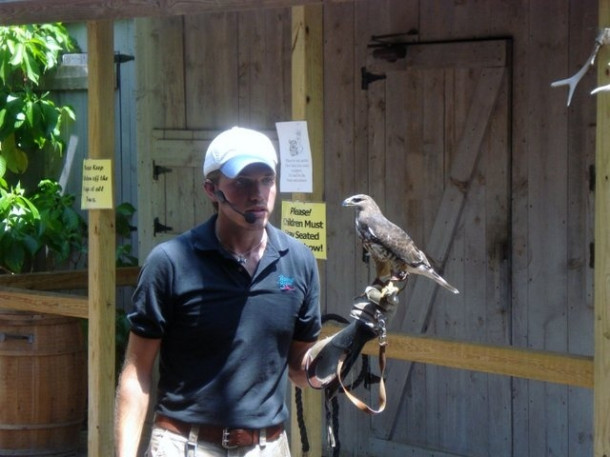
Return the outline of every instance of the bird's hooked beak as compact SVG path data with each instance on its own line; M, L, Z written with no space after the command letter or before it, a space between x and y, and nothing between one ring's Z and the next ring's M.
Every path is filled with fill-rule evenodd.
M344 207L355 206L353 201L353 197L348 197L342 202L342 206Z

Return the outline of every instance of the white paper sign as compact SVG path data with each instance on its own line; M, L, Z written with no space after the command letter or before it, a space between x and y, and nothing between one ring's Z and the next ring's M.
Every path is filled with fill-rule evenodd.
M310 193L313 191L312 176L312 159L306 121L292 121L290 122L280 122L276 123L280 154L280 192L287 192Z
M85 210L90 209L114 209L113 196L113 184L112 175L113 167L111 159L84 159L83 164L83 175L81 205L81 209Z

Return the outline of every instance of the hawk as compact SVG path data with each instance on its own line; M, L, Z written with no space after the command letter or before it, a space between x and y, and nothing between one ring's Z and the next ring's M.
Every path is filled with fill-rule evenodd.
M361 239L363 246L375 262L379 280L383 282L395 280L405 281L410 273L426 276L453 293L456 294L460 292L437 273L430 264L425 254L416 246L411 238L405 231L385 217L376 203L370 196L363 194L358 194L344 200L341 206L350 207L355 207L356 211L355 223L357 235Z

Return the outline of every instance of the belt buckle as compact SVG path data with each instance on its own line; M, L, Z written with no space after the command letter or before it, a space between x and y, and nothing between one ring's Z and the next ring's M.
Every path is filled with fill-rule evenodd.
M230 432L229 428L224 428L222 434L222 439L221 444L223 448L228 450L233 449L235 449L239 447L238 445L230 445L230 436L231 430Z

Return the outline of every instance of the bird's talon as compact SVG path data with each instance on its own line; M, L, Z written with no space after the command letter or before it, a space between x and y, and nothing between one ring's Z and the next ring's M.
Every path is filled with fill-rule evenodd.
M365 294L369 301L379 304L379 303L383 296L381 291L375 287L371 286L367 286L365 290Z
M385 299L387 300L392 298L390 297L395 297L400 291L400 289L394 285L392 281L390 281L382 288L381 293L381 299Z

